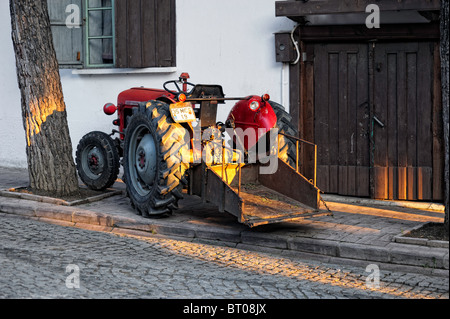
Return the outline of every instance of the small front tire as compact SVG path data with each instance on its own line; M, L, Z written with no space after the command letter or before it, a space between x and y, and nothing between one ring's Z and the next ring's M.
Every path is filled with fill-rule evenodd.
M115 182L119 174L120 166L120 160L116 146L110 136L102 132L91 132L83 137L79 142L76 153L76 163L79 177L86 186L93 190L101 191L111 187Z

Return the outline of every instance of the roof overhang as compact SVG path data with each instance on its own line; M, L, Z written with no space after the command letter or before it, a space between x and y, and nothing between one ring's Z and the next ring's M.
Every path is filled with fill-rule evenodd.
M440 0L400 0L396 1L388 0L379 0L374 2L374 0L341 0L337 1L315 0L301 1L276 1L276 17L287 17L295 21L300 22L304 21L306 17L310 16L323 15L350 14L366 14L366 7L374 3L380 7L380 12L399 12L414 11L424 16L435 16L440 10Z

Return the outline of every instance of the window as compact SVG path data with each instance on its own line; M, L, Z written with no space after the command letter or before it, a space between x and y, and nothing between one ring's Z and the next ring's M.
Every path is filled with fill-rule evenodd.
M47 0L55 48L60 66L62 68L136 68L159 67L172 67L176 65L176 37L175 0Z
M86 67L114 67L114 44L115 40L114 33L114 5L114 0L87 0L85 16L86 20L85 36L86 42L85 46L86 50Z

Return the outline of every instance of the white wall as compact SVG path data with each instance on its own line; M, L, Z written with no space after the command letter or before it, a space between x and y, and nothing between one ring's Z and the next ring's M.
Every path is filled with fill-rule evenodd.
M25 136L22 122L20 102L20 94L17 83L17 79L15 65L15 60L11 37L11 30L9 14L9 1L0 1L0 44L1 48L0 53L0 98L2 102L0 104L0 166L15 166L22 167L26 165L25 140Z
M61 70L61 77L67 109L69 125L74 150L81 137L90 131L97 130L109 132L113 129L112 122L113 118L103 114L102 107L107 102L116 102L119 92L134 86L140 86L161 88L163 82L177 78L183 72L189 72L193 83L221 84L227 96L242 96L269 93L274 101L286 100L287 83L282 83L283 64L275 62L274 32L293 29L294 23L285 18L275 18L275 0L177 0L177 70L171 73L81 75L73 74L71 70ZM14 56L10 32L11 32L8 1L0 1L0 76L0 95L2 99L0 106L0 166L26 167L25 138L20 109L20 95L17 85ZM233 105L229 103L219 111L218 119L223 121Z

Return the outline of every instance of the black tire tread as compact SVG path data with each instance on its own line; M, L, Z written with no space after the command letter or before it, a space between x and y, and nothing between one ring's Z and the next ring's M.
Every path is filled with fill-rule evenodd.
M120 168L120 160L116 145L110 136L102 132L96 131L87 134L81 139L77 147L76 156L76 164L79 177L87 187L93 190L101 191L111 187L114 184L118 177ZM103 150L106 160L106 167L104 173L99 178L94 180L88 177L84 172L82 166L82 153L84 148L93 144L95 145Z
M158 101L151 101L146 104L146 108L140 107L130 120L129 128L133 128L132 122L144 118L145 118L155 130L156 142L159 148L158 157L157 182L152 189L150 196L146 200L143 198L134 198L137 196L130 194L130 186L127 182L127 194L138 214L146 217L171 213L178 205L178 201L183 198L182 191L186 181L184 177L190 164L182 162L186 160L185 156L189 156L189 150L185 138L185 130L182 125L174 122L171 117L168 104ZM124 162L124 169L128 170L127 155L127 139L125 143ZM131 131L127 130L126 136L132 135Z
M286 112L284 107L276 102L271 101L269 102L273 109L277 117L277 127L281 133L284 133L298 138L298 131L292 123L292 116ZM284 136L280 136L280 144L279 148L280 150L279 157L293 167L295 167L297 154L296 147L296 141Z

